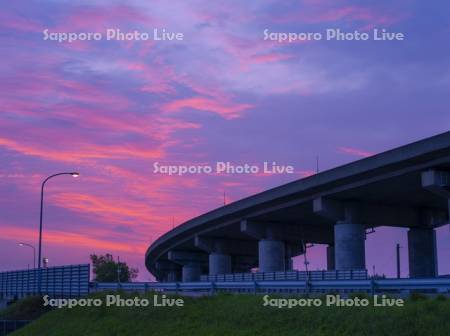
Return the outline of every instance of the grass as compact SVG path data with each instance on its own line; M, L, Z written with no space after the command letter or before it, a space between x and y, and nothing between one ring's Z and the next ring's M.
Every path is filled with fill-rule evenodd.
M28 297L12 304L6 308L0 311L0 320L32 320L36 319L46 312L51 310L47 307L43 307L43 301L41 297Z
M450 335L450 300L440 297L435 299L419 298L405 301L405 307L347 307L341 308L321 306L284 309L263 306L263 297L251 295L216 295L218 296L195 298L184 297L184 307L104 307L83 307L55 309L45 314L37 320L12 335L16 336L25 335L63 335L169 335L173 336L190 335L250 335L369 335ZM95 294L92 298L104 298L104 294ZM153 298L153 292L140 297ZM121 297L133 297L136 295L128 295L121 293Z

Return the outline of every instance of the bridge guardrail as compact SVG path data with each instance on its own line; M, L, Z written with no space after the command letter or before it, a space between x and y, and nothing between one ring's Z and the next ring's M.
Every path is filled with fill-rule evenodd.
M126 291L165 291L170 292L197 291L210 292L219 291L242 292L315 292L320 293L337 291L362 292L372 293L381 292L394 292L414 290L429 292L450 293L450 278L428 278L424 279L378 279L356 280L287 280L275 281L271 280L251 281L223 281L211 282L207 281L191 282L169 282L165 283L151 282L125 283L120 284L114 283L91 283L91 291L114 290L120 289Z
M367 270L337 270L329 271L325 270L321 271L293 271L271 272L241 273L236 273L213 275L202 275L200 278L201 281L209 281L213 282L222 281L228 282L235 281L262 281L266 280L271 281L277 281L288 280L293 281L297 280L304 281L308 280L312 281L325 280L363 280L368 279Z

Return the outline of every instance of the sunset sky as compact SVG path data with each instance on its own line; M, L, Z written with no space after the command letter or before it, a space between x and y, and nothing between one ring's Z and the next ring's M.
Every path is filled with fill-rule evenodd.
M21 241L36 245L38 237L40 184L46 176L63 171L80 171L80 178L63 176L50 180L46 188L44 219L44 254L52 265L88 262L90 253L111 253L141 270L139 280L149 280L150 276L144 266L144 251L153 241L172 227L223 204L224 192L228 203L275 186L315 173L317 155L321 171L449 130L450 122L450 2L442 0L430 2L409 0L387 1L308 0L282 1L131 0L127 1L41 0L2 1L0 19L0 270L22 269L33 263L31 250L17 245ZM266 160L294 166L295 175L198 175L168 176L153 173L153 163L184 165L214 164L217 160L260 165ZM395 243L402 244L402 273L408 275L406 229L379 229L367 238L367 267L371 273L374 264L377 273L395 274ZM371 33L374 28L403 33L405 41L304 41L290 43L264 40L264 29L274 32L323 32L330 28ZM43 32L105 32L108 28L153 33L154 28L183 33L183 41L78 41L70 43L45 40ZM448 224L438 230L439 272L450 274L450 232ZM323 245L310 250L311 269L325 267L325 257Z

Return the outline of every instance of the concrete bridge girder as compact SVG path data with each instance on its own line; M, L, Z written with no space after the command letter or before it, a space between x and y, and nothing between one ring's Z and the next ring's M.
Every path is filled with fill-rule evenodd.
M177 250L173 251L168 251L168 259L173 262L182 265L182 281L184 282L199 281L200 277L207 265L208 261L208 257L206 254L202 253L186 251L180 251Z
M262 249L257 246L263 243L252 240L242 240L208 237L196 236L194 240L194 245L198 248L203 250L209 254L209 274L211 275L231 273L231 269L244 269L248 271L252 268L257 266L260 258L259 251ZM269 269L283 270L292 268L291 258L303 253L303 247L300 243L296 244L282 242L283 246L279 252L283 254L279 256L280 267L271 266ZM274 252L279 253L276 248Z
M332 242L333 239L332 228L324 227L307 226L303 224L267 222L261 222L246 220L242 220L240 223L240 231L248 236L258 240L263 239L281 240L295 244L302 242L307 242L322 243L326 244Z
M206 254L205 253L186 251L174 250L168 252L168 259L173 262L182 265L195 263L202 264L206 264L208 258Z
M359 202L341 202L329 199L318 198L313 201L313 212L318 215L327 218L334 222L334 245L327 250L327 269L332 267L338 270L365 269L365 239L364 210ZM328 259L334 256L334 262Z
M359 223L363 224L367 227L388 226L399 227L411 227L430 226L435 227L446 224L449 218L447 212L439 209L419 208L378 204L373 204L365 202L344 202L332 199L319 197L313 200L313 212L317 215L321 216L335 223L339 221L351 223Z
M431 169L426 171L422 172L421 177L421 183L423 188L443 198L450 199L450 172L446 171L442 171Z
M304 249L301 242L304 237L301 233L301 228L297 225L257 222L246 220L241 221L241 232L242 232L258 240L258 268L260 272L266 272L283 271L292 269L292 257L302 254Z
M209 275L226 274L231 273L232 269L238 268L242 268L246 269L246 267L242 265L238 267L233 263L232 256L257 256L257 246L256 242L248 240L249 241L243 240L219 238L200 236L196 236L194 239L194 245L198 248L208 253L209 253Z
M208 253L217 253L235 255L257 255L257 245L255 241L234 239L220 238L207 237L199 235L194 238L194 246Z
M390 226L411 228L408 234L411 276L420 276L431 271L424 269L425 261L434 264L435 260L433 250L434 243L433 234L435 228L448 223L450 213L450 131L446 133L403 146L368 158L281 186L233 203L191 220L160 238L150 246L146 254L146 266L152 272L157 271L155 264L159 259L166 259L169 250L204 251L207 265L210 255L230 255L233 270L245 265L235 261L237 256L225 247L201 248L193 244L193 234L242 239L249 237L258 248L252 247L253 255L249 256L255 261L263 250L270 251L269 245L276 246L277 265L282 263L280 255L284 254L284 265L288 264L289 249L287 243L309 242L330 244L327 249L328 261L337 260L344 249L337 240L347 241L354 251L361 250L364 243L365 229L369 227ZM239 221L244 218L250 222L255 219L257 225L246 225ZM363 253L357 252L359 262L349 262L353 266L361 263ZM175 259L180 267L186 265L186 259ZM295 224L296 220L301 218L308 224ZM261 243L264 239L275 243ZM328 268L334 267L330 261Z
M448 222L448 215L445 211L427 208L410 208L370 204L342 202L330 199L318 198L313 201L313 211L317 214L335 222L334 239L334 266L338 269L348 269L365 268L365 257L364 246L365 234L363 230L367 226L399 226L410 227L408 234L408 242L410 273L411 277L437 276L437 264L435 234L433 229ZM438 180L442 187L442 177L439 179L426 175L425 181L427 186L431 185L430 180ZM332 263L328 262L329 268ZM424 179L422 174L422 185Z
M155 265L156 269L159 275L164 281L173 282L179 281L181 277L181 269L180 265L174 263L174 262L167 260L160 260L155 263Z

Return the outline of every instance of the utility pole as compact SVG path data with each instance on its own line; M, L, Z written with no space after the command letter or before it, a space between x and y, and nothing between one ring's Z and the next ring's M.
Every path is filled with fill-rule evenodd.
M226 204L226 198L225 189L223 192L223 202L225 206Z
M397 243L396 246L396 258L397 274L397 275L398 280L401 276L400 267L400 249L401 247L399 243Z
M316 159L316 173L319 173L319 157L317 154Z

